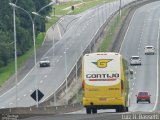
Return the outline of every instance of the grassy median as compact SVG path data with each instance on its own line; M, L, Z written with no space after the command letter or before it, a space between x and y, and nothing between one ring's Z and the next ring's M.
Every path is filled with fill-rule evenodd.
M120 15L117 15L111 23L111 24L108 29L108 31L103 41L98 50L98 52L106 52L109 46L112 42L118 29L122 23L124 19L125 15L126 16L128 12L129 11L125 10L126 11L122 10L121 18Z

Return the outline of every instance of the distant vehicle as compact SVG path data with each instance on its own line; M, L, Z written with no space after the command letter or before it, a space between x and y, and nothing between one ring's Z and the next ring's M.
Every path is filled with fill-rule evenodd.
M141 58L138 56L131 56L130 61L130 65L141 65Z
M98 108L99 109L116 109L116 112L127 112L128 110L129 102L128 97L129 85L128 81L130 72L128 66L128 62L118 53L107 52L105 53L95 53L85 54L83 58L82 65L82 87L84 91L83 101L83 105L86 109L86 114L97 113Z
M145 51L145 55L149 54L153 54L154 55L155 54L155 50L154 46L145 46L144 51Z
M150 99L151 94L150 96L148 92L139 92L137 96L136 94L137 99L137 103L140 102L146 102L150 103L151 102Z
M42 58L39 63L40 67L49 67L50 66L50 62L48 57L44 57L46 58Z
M129 69L130 74L132 75L134 71L132 70L134 69Z

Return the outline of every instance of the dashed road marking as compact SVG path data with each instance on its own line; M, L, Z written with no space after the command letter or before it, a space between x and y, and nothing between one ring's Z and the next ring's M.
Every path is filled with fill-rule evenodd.
M47 78L49 76L46 75L43 77Z
M14 103L9 103L9 105L12 105Z
M41 80L40 83L43 83L43 80Z

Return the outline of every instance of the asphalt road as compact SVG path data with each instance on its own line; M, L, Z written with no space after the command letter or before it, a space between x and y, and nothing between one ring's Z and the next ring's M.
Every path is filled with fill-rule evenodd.
M160 108L157 108L158 103L159 85L159 46L160 20L160 1L148 4L136 10L136 11L131 21L127 31L121 47L120 52L123 56L129 60L130 56L135 55L139 55L142 59L142 65L140 66L131 66L131 67L134 71L133 79L130 80L130 106L129 108L130 112L128 113L124 113L123 115L128 114L132 115L132 120L134 112L138 112L135 114L139 114L142 112L158 112ZM104 111L105 112L101 113L102 111L97 111L100 113L96 115L86 115L84 111L86 110L84 108L83 110L76 112L68 114L63 115L36 117L32 118L32 120L40 120L44 119L49 120L107 120L115 120L122 119L123 116L120 114L110 113L105 113L108 111ZM151 95L151 104L145 103L136 103L136 99L135 95L136 95L138 91L148 91ZM145 55L144 52L144 47L147 45L151 45L155 46L156 50L156 54L154 55ZM24 119L27 120L31 120L29 117L28 119ZM138 120L138 115L137 118Z
M33 105L37 104L36 103L30 96L33 91L37 88L44 93L44 97L43 98L40 102L46 100L49 96L53 94L56 89L62 84L74 65L75 65L77 58L81 55L83 50L88 46L92 37L99 28L108 17L119 8L119 1L115 1L117 2L112 2L112 3L97 7L95 9L91 9L77 16L79 17L79 18L64 34L62 38L55 46L54 50L52 49L51 49L43 55L49 57L51 61L51 67L41 68L39 68L39 64L37 63L36 67L32 67L34 68L18 83L17 88L17 107L25 107ZM0 96L0 108L6 108L15 107L16 105L16 91L15 86L8 91ZM126 4L132 1L130 0L126 0L122 2L122 4Z
M137 66L131 67L134 71L133 79L130 80L130 111L154 111L156 107L158 100L157 102L158 96L158 84L159 78L158 74L159 70L159 42L160 14L159 9L160 11L160 2L156 2L144 6L137 10L134 15L133 19L131 21L130 26L125 37L120 53L129 60L132 55L137 55L141 57L142 59L142 64L141 66ZM148 91L151 95L151 104L143 103L136 104L136 100L136 96L135 96L138 92L139 91ZM144 47L147 45L151 45L155 46L156 54L154 55L145 55L144 52Z

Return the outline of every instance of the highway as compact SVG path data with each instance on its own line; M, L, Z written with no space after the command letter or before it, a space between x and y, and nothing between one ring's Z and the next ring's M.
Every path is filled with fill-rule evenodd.
M159 91L159 47L160 21L160 1L156 2L154 2L146 5L136 10L136 11L133 16L120 49L120 53L126 58L129 60L131 55L139 55L142 59L142 65L140 66L130 66L130 68L134 70L133 80L132 78L130 81L130 103L129 112L130 114L136 112L140 114L142 112L156 112L160 111L160 109L156 107L159 103L158 97ZM110 120L115 120L122 119L122 115L119 113L106 113L106 111L105 110L102 114L101 112L103 111L97 111L100 112L96 115L85 115L85 109L80 110L82 111L78 111L73 113L62 115L37 117L31 118L35 120L40 120L44 119L49 120L90 120L92 119L97 120L106 120L106 118ZM135 96L138 92L139 91L148 91L151 95L151 104L145 103L136 103L136 96ZM147 45L153 45L156 49L156 54L154 55L145 55L144 52L144 47ZM27 120L31 120L29 117L28 119L24 119ZM124 115L126 114L128 113L124 113Z
M142 59L142 65L140 66L136 66L130 67L134 70L134 74L133 79L130 80L130 111L154 111L156 107L158 100L157 102L158 97L158 93L159 77L158 75L159 71L159 48L160 18L160 11L159 13L160 7L160 2L156 2L144 6L136 11L132 20L131 21L129 28L124 39L122 47L120 51L120 53L130 61L130 57L133 55L137 55L141 57ZM141 103L137 104L136 101L136 96L135 96L138 92L139 91L148 91L151 95L151 104ZM144 47L148 45L152 45L155 46L156 50L156 54L154 55L145 55L144 52Z
M55 91L64 81L74 65L75 65L77 58L81 55L83 50L88 46L92 37L104 22L105 18L106 19L119 8L119 1L115 1L117 2L114 2L91 9L83 13L78 15L79 19L70 26L70 29L67 30L60 41L55 45L54 52L54 57L53 54L53 50L52 48L47 52L43 55L49 57L51 61L51 67L41 68L39 68L39 64L37 63L36 67L33 67L27 75L18 83L17 88L17 106L16 103L16 88L14 87L0 96L0 108L22 107L27 107L33 105L37 104L36 103L30 96L33 91L37 88L44 93L44 97L43 98L40 102L44 101L45 100L55 92ZM124 5L132 1L133 0L123 0L122 4ZM108 12L103 12L106 10ZM65 68L66 65L66 70Z

